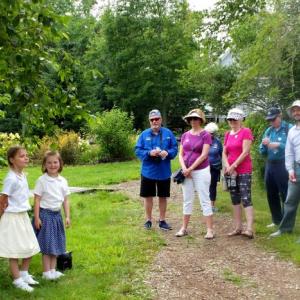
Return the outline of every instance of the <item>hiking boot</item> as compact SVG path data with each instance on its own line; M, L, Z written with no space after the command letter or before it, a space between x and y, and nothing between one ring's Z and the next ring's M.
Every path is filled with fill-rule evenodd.
M152 225L152 223L149 219L144 225L144 228L148 230L151 229Z
M163 221L159 221L159 228L163 230L167 230L165 231L169 230L172 230L172 228L168 223L167 224L165 220L161 220Z

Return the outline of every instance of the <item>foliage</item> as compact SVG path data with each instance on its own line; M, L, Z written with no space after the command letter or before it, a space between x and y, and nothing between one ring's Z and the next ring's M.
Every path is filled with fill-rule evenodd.
M269 125L265 120L263 115L260 113L251 113L246 119L244 123L245 126L251 129L252 132L254 137L254 141L251 147L251 154L253 166L254 171L258 180L262 187L264 185L264 181L265 161L265 157L260 154L259 151L259 146L261 142L263 134Z
M113 161L118 160L120 161L129 159L134 157L133 152L134 139L133 124L133 116L128 116L126 112L124 112L117 108L111 109L113 110L103 112L102 114L99 114L92 119L90 123L91 131L95 136L96 141L100 144L100 156L99 158L103 161Z
M71 114L75 118L81 115L81 111L76 110L78 102L74 94L74 88L72 84L72 75L68 69L72 62L72 58L66 53L54 48L58 40L69 39L63 29L66 19L58 16L45 4L44 0L30 0L26 1L16 0L14 1L1 1L0 7L0 98L1 108L5 110L8 118L14 118L18 120L18 131L24 135L51 133L57 125L55 121ZM51 86L47 77L55 78L55 85Z
M47 150L55 150L59 151L65 164L73 164L82 162L81 156L84 156L85 158L84 163L92 163L96 161L92 157L92 161L87 162L86 157L91 157L87 154L93 151L90 146L88 141L81 138L79 134L72 131L69 132L65 131L57 131L54 135L50 136L45 136L38 142L39 146L38 149L33 158L36 160L41 161L44 155Z
M186 1L171 0L165 1L161 0L125 1L117 1L116 6L107 10L101 19L102 27L100 39L103 43L105 66L105 73L108 79L104 91L109 101L135 116L135 126L141 129L145 114L155 106L161 110L166 124L169 110L171 103L176 102L179 91L179 87L177 83L179 76L177 71L185 66L194 46L190 22L191 19Z
M0 166L4 166L8 165L7 160L7 151L11 146L20 144L21 139L18 133L15 134L11 133L0 133Z

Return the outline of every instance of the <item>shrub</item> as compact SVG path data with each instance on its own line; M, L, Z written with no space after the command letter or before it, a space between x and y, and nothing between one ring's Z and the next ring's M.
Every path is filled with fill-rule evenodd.
M95 136L95 140L99 143L100 149L99 157L99 161L119 161L126 160L130 159L134 157L133 147L135 141L133 137L133 117L129 117L126 112L121 111L120 109L115 108L110 111L106 111L98 115L90 121L90 125L91 131Z
M265 157L259 153L259 147L264 132L268 126L267 122L265 121L264 116L260 113L253 113L248 116L245 122L245 126L251 129L254 136L254 142L251 149L251 154L253 163L253 167L255 174L257 176L259 183L263 183L264 174L265 166Z
M10 147L14 145L20 144L21 140L19 135L17 132L16 134L10 133L0 133L0 166L5 166L8 164L7 161L7 151L9 148Z
M95 159L92 156L92 154L88 157L93 158L92 162L85 161L87 158L86 153L93 152L93 155L95 155L95 151L91 151L91 147L88 141L81 138L79 134L72 131L68 132L56 132L54 136L48 137L50 136L44 136L41 140L39 144L39 148L35 158L41 161L44 155L47 150L58 150L60 153L65 164L69 164L84 163L94 163ZM84 161L83 163L81 157L85 155Z

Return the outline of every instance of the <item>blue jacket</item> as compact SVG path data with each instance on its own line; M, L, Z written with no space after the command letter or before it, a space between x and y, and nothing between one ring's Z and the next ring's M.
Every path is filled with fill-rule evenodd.
M266 145L260 144L259 149L260 153L264 155L266 155L268 160L284 160L285 158L285 147L287 138L287 134L292 125L284 121L282 121L279 129L277 129L273 127L268 127L265 131L262 139L266 138L267 137L269 138L271 142L279 142L280 144L278 148L276 149L269 149Z
M142 161L141 174L145 177L150 179L163 180L170 178L171 174L171 165L170 160L176 157L178 151L178 147L176 139L173 133L167 128L161 127L158 134L154 134L151 128L144 130L139 137L135 147L135 153L138 158ZM168 156L164 160L160 159L155 159L150 156L150 151L158 147L168 152Z
M212 142L210 147L208 156L210 165L213 166L220 166L220 170L221 169L222 161L222 153L223 149L222 145L220 141L217 137L212 136Z

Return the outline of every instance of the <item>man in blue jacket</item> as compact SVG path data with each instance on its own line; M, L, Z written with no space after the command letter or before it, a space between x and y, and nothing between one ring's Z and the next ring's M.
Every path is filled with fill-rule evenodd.
M263 136L262 141L259 147L260 153L267 156L267 160L265 170L265 184L267 192L267 197L272 219L272 223L266 227L272 227L280 224L283 216L283 204L286 200L288 187L288 173L285 167L285 149L288 132L292 125L282 120L280 108L272 107L267 112L266 120L269 121L271 126L267 128Z
M141 181L140 196L144 198L144 204L146 219L144 226L145 229L151 229L152 225L152 219L153 197L158 196L159 202L159 228L165 230L172 230L171 226L165 220L167 205L167 199L170 195L171 160L176 157L178 150L177 142L173 133L169 129L162 127L162 119L160 111L156 109L150 111L149 116L150 127L142 132L138 139L135 149L136 156L142 161L141 174Z

